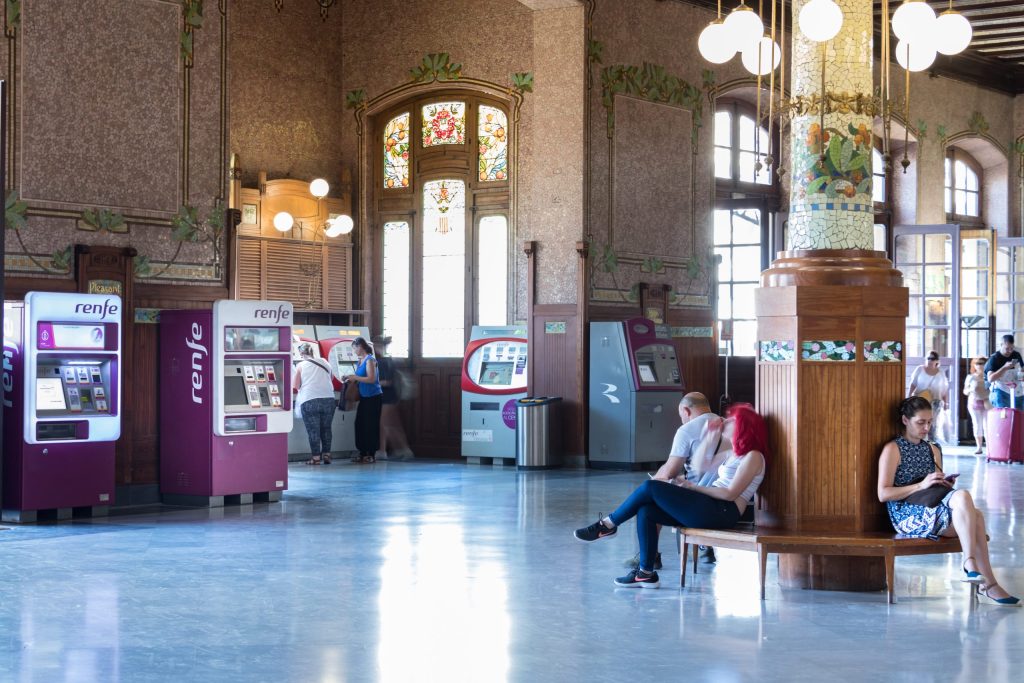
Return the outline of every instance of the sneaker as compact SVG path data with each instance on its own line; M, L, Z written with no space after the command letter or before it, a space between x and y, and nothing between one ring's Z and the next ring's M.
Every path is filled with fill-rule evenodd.
M709 546L700 546L700 556L701 562L706 564L715 563L717 561L713 547Z
M631 558L627 560L624 564L625 567L631 569L639 569L639 552ZM663 569L662 558L660 551L656 556L654 564L654 569L659 570Z
M578 529L574 532L574 536L580 541L591 542L617 534L617 527L611 528L606 527L600 519L592 525Z
M631 571L628 575L614 579L615 585L621 587L639 587L647 589L655 589L660 586L659 577L656 571L648 573L638 569Z

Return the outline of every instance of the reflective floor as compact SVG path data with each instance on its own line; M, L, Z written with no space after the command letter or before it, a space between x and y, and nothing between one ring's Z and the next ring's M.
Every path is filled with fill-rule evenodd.
M579 471L535 473L452 464L380 463L369 465L291 466L291 489L282 503L208 511L165 511L99 520L12 528L0 532L0 681L33 681L670 681L1018 681L1024 662L1024 609L972 604L958 579L959 557L944 556L897 559L897 605L887 605L881 595L784 590L776 586L774 560L770 564L766 602L758 601L755 554L720 550L718 566L703 566L689 588L679 592L675 541L666 536L662 590L615 589L611 579L626 572L621 563L637 549L632 521L613 539L587 545L574 541L570 531L611 510L646 475ZM989 465L967 456L949 458L946 471L961 471L960 487L969 487L987 514L997 570L1010 591L1024 595L1024 546L1016 514L1024 511L1024 466Z

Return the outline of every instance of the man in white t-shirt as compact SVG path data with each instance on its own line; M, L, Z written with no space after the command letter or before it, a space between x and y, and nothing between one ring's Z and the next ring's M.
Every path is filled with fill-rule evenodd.
M698 478L695 473L691 474L687 466L700 442L705 425L710 419L717 417L711 410L707 398L699 392L692 392L683 396L679 404L678 409L681 425L677 430L667 460L651 478L658 480L671 481L683 473L696 484ZM702 557L705 561L715 562L713 549L709 547L702 551ZM656 564L660 564L660 552ZM720 442L716 452L723 446Z

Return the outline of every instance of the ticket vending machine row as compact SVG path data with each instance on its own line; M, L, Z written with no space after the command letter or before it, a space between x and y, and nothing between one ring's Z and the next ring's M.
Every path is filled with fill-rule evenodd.
M28 292L23 302L4 302L3 391L4 428L3 447L3 521L36 522L41 511L55 511L58 518L70 518L75 508L90 508L91 515L105 514L115 495L115 443L121 431L121 299L115 295Z
M160 411L161 415L161 496L165 503L217 507L223 505L225 496L239 496L240 503L254 500L277 501L287 486L287 439L292 426L291 357L292 305L286 301L215 301L212 311L191 310L163 311L161 317Z
M667 326L657 325L645 318L635 318L624 322L594 322L590 327L589 456L591 465L597 467L634 469L662 463L670 449L675 432L680 425L678 407L684 388L674 346Z
M353 374L359 362L351 344L357 337L361 337L369 341L369 331L367 327L356 326L352 327L341 327L317 325L315 329L321 356L327 359L331 367L335 380L335 389L340 391L341 385L339 378L344 375Z
M461 382L462 390L462 455L472 463L480 463L482 458L501 459L514 464L516 455L516 437L517 401L527 395L528 342L525 328L512 326L473 326L464 357Z

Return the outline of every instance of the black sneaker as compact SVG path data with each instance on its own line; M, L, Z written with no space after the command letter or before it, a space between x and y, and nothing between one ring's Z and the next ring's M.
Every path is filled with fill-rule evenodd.
M617 534L617 527L609 528L604 525L600 518L596 523L586 527L578 529L574 532L574 536L580 541L591 542Z
M615 585L621 587L638 587L648 589L657 589L660 585L658 573L654 571L647 573L637 569L632 571L627 576L616 578L614 581Z
M639 552L631 558L627 560L624 564L625 567L631 569L639 569ZM662 558L660 551L656 556L654 564L654 569L659 570L663 569Z
M716 558L715 553L713 547L709 546L700 546L700 558L702 563L716 563Z

